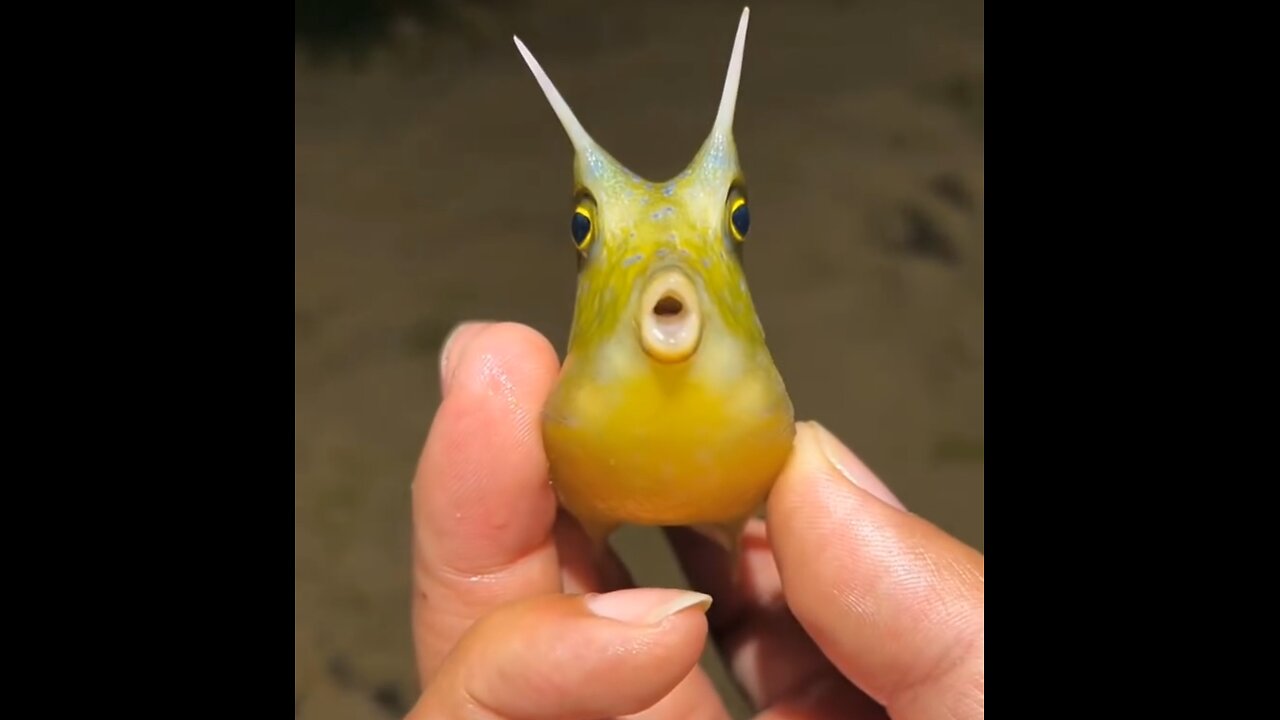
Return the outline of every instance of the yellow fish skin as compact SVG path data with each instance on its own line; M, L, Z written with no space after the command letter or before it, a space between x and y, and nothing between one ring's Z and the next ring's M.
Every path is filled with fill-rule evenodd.
M718 110L711 132L689 165L668 182L651 182L628 170L591 139L524 43L514 40L574 146L574 203L569 232L578 252L577 294L565 362L542 415L542 433L553 486L563 507L578 520L600 553L614 530L623 524L693 527L737 555L742 529L763 503L790 454L795 434L793 406L770 352L743 271L743 247L751 226L747 190L732 131L749 10L743 9Z

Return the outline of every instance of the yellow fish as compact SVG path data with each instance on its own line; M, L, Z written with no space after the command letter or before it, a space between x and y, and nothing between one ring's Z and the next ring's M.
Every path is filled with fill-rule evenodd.
M792 449L795 431L793 406L767 345L743 271L743 247L750 230L749 198L732 131L750 9L743 8L718 110L710 133L688 167L668 181L651 182L630 171L594 142L523 42L514 40L575 149L570 234L578 255L577 293L565 361L542 415L542 433L553 486L562 506L579 521L598 552L603 552L613 531L623 524L690 527L715 540L737 559L743 527L762 505Z

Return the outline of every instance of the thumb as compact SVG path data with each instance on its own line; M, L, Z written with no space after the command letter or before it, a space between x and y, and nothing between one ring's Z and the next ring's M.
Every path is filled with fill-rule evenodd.
M705 611L712 599L702 594L678 590L642 588L582 596L544 595L505 606L473 625L448 655L407 719L485 718L495 720L591 719L633 714L650 707L671 692L696 666L704 647L707 630Z
M800 623L840 671L899 720L922 718L982 718L984 710L984 556L920 517L904 511L880 481L846 447L817 423L800 423L793 457L777 482L768 504L770 535L787 602Z

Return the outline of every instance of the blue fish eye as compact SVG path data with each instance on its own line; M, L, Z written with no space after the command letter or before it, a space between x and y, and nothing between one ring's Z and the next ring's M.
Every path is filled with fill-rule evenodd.
M584 210L578 209L574 214L571 223L571 234L575 244L580 248L584 246L590 236L592 228L592 223L590 218Z

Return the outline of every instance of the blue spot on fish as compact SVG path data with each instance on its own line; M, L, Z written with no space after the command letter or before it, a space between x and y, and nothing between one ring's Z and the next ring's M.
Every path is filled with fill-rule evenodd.
M675 185L672 183L665 186L662 192L665 197L670 197L674 194L675 190Z
M627 268L642 260L644 256L643 254L640 254L629 257L622 262L622 267Z

